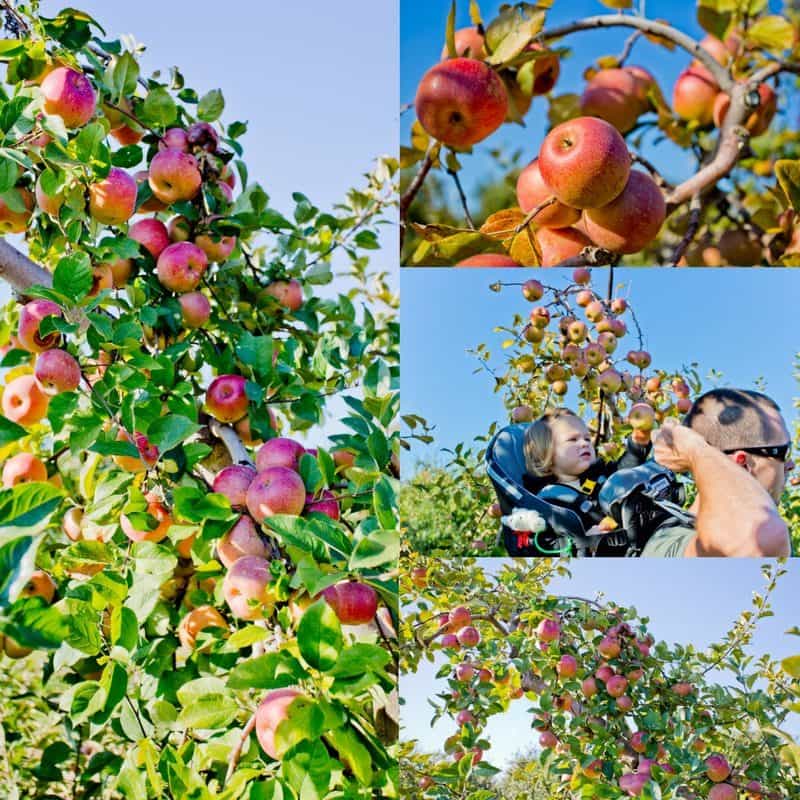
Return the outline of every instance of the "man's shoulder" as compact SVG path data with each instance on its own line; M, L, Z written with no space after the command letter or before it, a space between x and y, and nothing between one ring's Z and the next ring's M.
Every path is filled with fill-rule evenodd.
M696 535L696 530L688 524L675 522L665 524L659 527L649 539L642 552L642 557L679 557L683 556L690 542Z

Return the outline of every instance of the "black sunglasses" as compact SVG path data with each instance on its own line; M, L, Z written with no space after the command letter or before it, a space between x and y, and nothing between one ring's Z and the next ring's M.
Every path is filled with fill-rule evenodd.
M726 454L730 454L741 451L750 454L776 459L782 462L786 461L789 455L791 448L791 441L784 444L771 446L739 447L721 451Z

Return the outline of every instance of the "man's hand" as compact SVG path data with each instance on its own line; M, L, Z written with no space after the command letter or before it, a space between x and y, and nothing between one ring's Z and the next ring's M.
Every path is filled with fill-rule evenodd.
M703 437L693 430L679 423L673 419L667 419L662 426L653 434L653 454L655 461L676 473L693 471L693 466L699 453L709 448Z

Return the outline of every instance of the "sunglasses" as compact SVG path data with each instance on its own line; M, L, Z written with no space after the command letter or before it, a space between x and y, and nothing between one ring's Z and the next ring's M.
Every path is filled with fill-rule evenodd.
M784 463L787 460L791 449L791 441L784 444L771 446L739 447L721 451L726 454L731 454L737 452L743 452L768 458L776 459Z

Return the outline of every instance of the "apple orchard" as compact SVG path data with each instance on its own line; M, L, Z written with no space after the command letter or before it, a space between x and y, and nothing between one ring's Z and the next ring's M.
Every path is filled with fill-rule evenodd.
M398 337L397 302L385 274L370 269L369 252L378 248L377 227L393 204L395 163L387 158L330 213L297 192L291 218L270 207L266 191L249 177L240 142L246 123L221 124L225 98L218 89L199 97L177 69L146 79L132 53L88 15L70 8L49 19L24 6L1 3L6 32L0 50L6 69L0 104L0 230L24 236L26 252L0 241L0 273L16 293L0 319L3 377L0 424L0 661L3 667L0 795L10 798L239 798L396 796L397 671L396 636ZM342 413L333 433L325 434L328 402L339 395ZM332 259L338 259L337 287L323 288L333 281Z
M452 719L453 729L438 755L419 752L411 742L402 742L401 767L405 795L415 798L485 800L499 795L487 781L499 773L491 764L491 743L483 732L489 720L519 703L531 709L530 741L538 743L538 761L529 765L524 795L534 800L630 797L699 800L774 800L795 797L800 789L800 747L784 730L798 710L799 657L790 657L779 663L767 656L756 658L747 650L760 621L771 616L770 595L785 573L778 562L762 568L765 585L720 641L701 652L688 643L670 646L656 638L657 621L639 617L634 609L586 598L551 595L546 588L552 577L569 574L565 562L537 561L440 560L418 558L407 563L401 586L405 614L402 624L402 682L412 692L421 661L435 662L441 690L428 700L433 707L433 720ZM520 748L526 746L525 730L505 728Z
M610 462L622 457L628 437L640 445L649 442L652 430L670 418L681 420L704 389L702 371L715 383L722 377L711 364L667 364L664 356L646 349L647 321L636 316L636 295L614 279L617 270L577 267L565 276L547 272L547 278L513 281L514 272L490 283L491 292L519 292L519 310L510 321L497 324L495 331L503 336L498 355L482 342L468 351L490 380L494 393L501 393L508 417L468 443L463 442L453 447L445 464L424 461L413 474L405 474L399 501L405 536L410 551L440 555L506 553L496 542L501 513L483 461L487 444L503 424L531 422L550 407L563 405L576 411L588 425L599 457ZM800 491L797 478L791 478L782 498L781 513L788 524L795 551L800 544ZM435 441L435 422L404 412L404 446L411 438L429 444ZM800 430L795 422L794 437L796 446ZM694 492L688 479L689 498Z
M413 104L416 115L408 145L401 148L403 263L414 266L568 266L618 263L711 266L800 265L800 176L797 150L798 10L789 3L779 15L764 0L754 3L699 0L696 17L706 36L698 41L664 20L649 19L632 0L602 0L598 3L616 11L556 25L550 19L570 13L567 2L505 4L493 19L482 16L478 1L469 1L471 26L455 29L456 3L452 4L442 39L441 61L431 65L419 82ZM540 118L547 114L548 132L542 141L523 139L523 163L492 153L506 176L499 184L481 186L481 211L471 210L459 176L465 160L503 125L524 124L532 106ZM558 89L562 60L579 58L582 32L606 30L609 46L620 49L586 65L578 94ZM641 40L686 56L684 68L671 87L634 59ZM686 179L675 184L655 166L661 143L682 148L695 165ZM452 210L442 198L451 178L461 204ZM426 193L426 179L436 184Z

